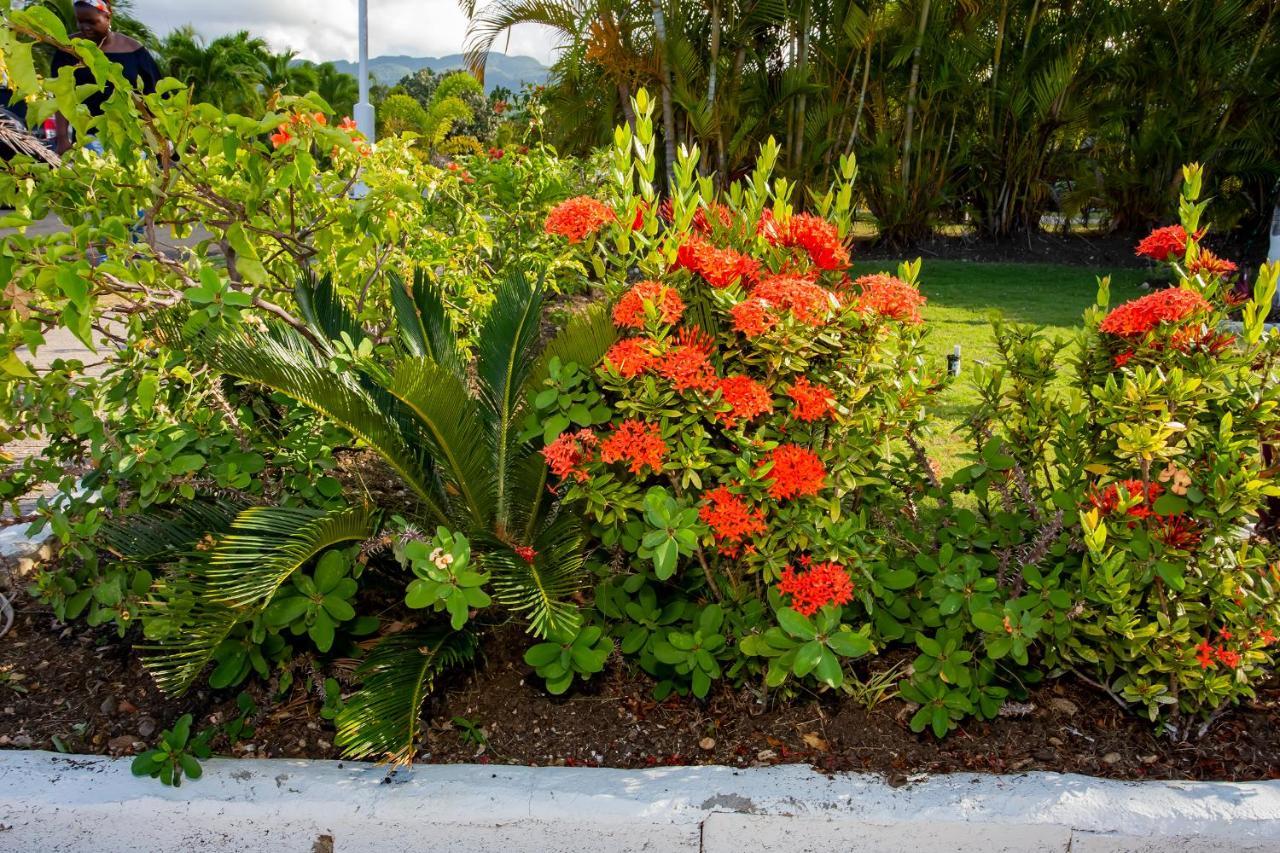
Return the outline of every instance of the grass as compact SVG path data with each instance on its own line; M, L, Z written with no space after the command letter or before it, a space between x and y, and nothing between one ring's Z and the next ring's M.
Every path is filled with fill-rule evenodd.
M1092 270L1080 267L1044 264L977 263L960 261L925 261L919 285L929 302L924 314L930 332L927 342L928 354L939 370L945 370L947 355L959 344L962 351L962 374L940 397L930 449L947 472L960 467L966 441L959 429L973 406L974 393L965 373L975 364L995 355L991 318L1001 314L1006 321L1044 326L1050 333L1069 339L1080 326L1083 312L1094 303L1097 290L1096 277L1109 274L1112 278L1111 305L1117 305L1141 295L1139 287L1148 275L1142 270ZM854 276L871 272L896 270L896 264L885 262L855 263ZM1075 344L1073 340L1059 354L1060 364L1065 365Z

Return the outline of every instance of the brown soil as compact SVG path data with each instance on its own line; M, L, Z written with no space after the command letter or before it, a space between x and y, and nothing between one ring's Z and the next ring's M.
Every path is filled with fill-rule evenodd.
M420 760L433 763L497 763L638 768L667 765L809 763L825 771L852 770L884 773L891 782L904 782L914 773L1058 771L1125 779L1204 779L1235 780L1280 778L1280 684L1261 691L1258 702L1224 717L1197 744L1177 744L1154 736L1150 727L1075 680L1061 679L1035 692L1017 714L991 722L969 722L943 742L908 730L909 707L892 698L869 709L851 699L812 696L783 707L763 706L752 692L723 690L704 703L686 699L654 702L649 682L620 663L587 688L562 699L547 696L520 658L527 641L513 626L491 632L482 661L473 671L452 675L450 687L431 701ZM236 717L235 691L197 690L179 700L160 696L130 647L110 630L58 625L46 609L20 597L16 625L0 642L0 746L106 754L132 754L183 713L194 713L198 727ZM272 703L267 686L257 683L247 688L259 707L253 736L240 744L215 741L216 751L237 756L335 758L331 724L321 718L319 692L306 688L312 664L303 660L286 698ZM896 661L886 655L868 665L882 671Z

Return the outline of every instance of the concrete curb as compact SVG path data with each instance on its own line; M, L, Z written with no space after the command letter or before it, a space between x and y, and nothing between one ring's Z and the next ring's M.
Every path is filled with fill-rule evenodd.
M856 774L826 776L798 766L743 770L721 767L669 768L639 771L484 766L422 766L388 778L383 768L361 763L219 759L206 762L204 777L174 790L131 775L128 760L34 752L0 752L0 851L169 851L176 850L299 851L532 851L784 851L930 851L1102 853L1174 851L1280 851L1280 782L1244 783L1115 782L1061 774L937 776L894 789L878 777Z

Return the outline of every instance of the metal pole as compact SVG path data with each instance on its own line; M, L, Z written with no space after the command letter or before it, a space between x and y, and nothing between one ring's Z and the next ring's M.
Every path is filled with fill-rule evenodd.
M368 41L368 0L358 0L358 42L359 60L358 65L359 101L355 106L354 118L359 129L370 143L375 141L376 120L375 111L370 101L370 95Z

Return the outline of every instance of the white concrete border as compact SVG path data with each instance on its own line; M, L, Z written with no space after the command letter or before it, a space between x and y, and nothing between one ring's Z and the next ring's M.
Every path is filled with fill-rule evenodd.
M936 776L894 789L878 777L859 774L823 775L801 766L743 770L721 767L669 768L640 771L482 766L420 766L387 779L384 768L359 763L217 759L205 763L205 777L174 789L130 775L129 760L35 752L0 752L0 851L323 851L597 851L840 851L1049 851L1091 853L1190 851L1280 851L1280 782L1243 783L1116 782L1059 774Z

